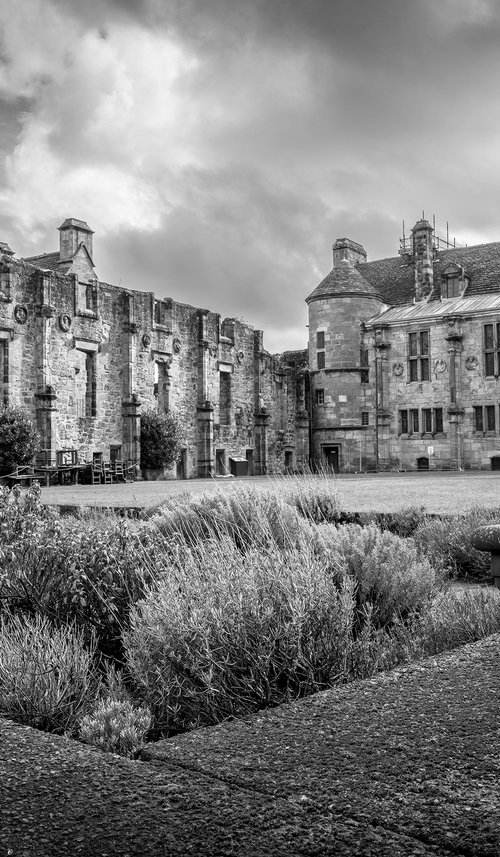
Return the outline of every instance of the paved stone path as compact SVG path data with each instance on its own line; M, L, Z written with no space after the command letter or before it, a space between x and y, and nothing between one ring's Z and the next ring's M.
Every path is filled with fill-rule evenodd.
M352 857L419 857L423 855L470 857L497 857L500 853L500 760L498 736L500 701L500 634L458 650L266 712L149 745L141 763L113 757L61 737L47 735L0 719L0 857L160 857Z

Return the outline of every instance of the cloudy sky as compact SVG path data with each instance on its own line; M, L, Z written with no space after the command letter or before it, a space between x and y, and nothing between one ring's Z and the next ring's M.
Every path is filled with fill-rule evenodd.
M365 245L370 259L396 255L404 218L408 229L422 215L436 215L437 231L445 235L447 219L457 240L467 244L500 239L500 4L495 0L83 0L0 0L0 237L20 256L58 249L57 228L65 217L85 219L94 230L94 259L100 279L240 317L265 331L265 345L272 351L305 346L307 316L304 298L331 268L331 243L344 235Z

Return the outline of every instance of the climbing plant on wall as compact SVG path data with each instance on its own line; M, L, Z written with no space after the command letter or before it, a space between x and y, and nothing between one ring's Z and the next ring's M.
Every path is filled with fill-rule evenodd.
M145 411L141 416L141 469L159 469L171 466L177 459L182 443L181 429L178 420L173 414L154 411Z
M8 472L12 466L30 464L40 446L40 437L27 412L20 408L5 406L0 406L0 472Z

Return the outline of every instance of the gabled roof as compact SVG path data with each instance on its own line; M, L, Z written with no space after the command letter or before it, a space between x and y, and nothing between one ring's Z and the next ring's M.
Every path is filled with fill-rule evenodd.
M307 303L326 297L343 297L351 295L364 295L382 300L382 296L376 287L369 282L361 273L361 269L365 265L354 266L346 260L342 260L324 279L306 299Z
M60 255L58 250L57 252L47 253L29 257L24 257L23 261L27 262L30 264L43 269L60 270Z
M61 261L59 251L30 257L24 257L24 261L36 267L56 271L62 274L65 274L70 271L76 257L80 251L83 251L87 257L90 266L94 268L95 266L86 246L81 241L77 249L71 258Z

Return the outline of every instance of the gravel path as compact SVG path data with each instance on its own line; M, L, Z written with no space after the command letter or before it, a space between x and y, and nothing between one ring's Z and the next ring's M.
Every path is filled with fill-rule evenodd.
M148 747L142 761L129 761L101 754L97 750L0 720L0 857L93 857L181 855L257 857L318 857L352 855L395 857L410 855L468 855L472 857L500 856L499 718L500 704L500 634L458 650L264 713L170 739Z

